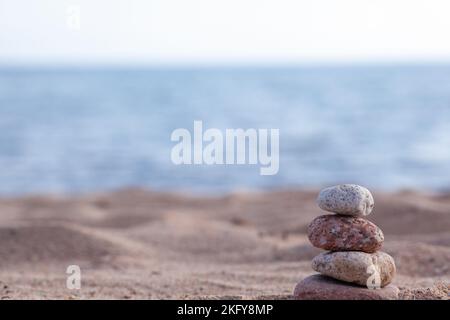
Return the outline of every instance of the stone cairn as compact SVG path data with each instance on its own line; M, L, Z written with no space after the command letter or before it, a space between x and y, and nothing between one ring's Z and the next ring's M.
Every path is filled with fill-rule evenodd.
M308 227L308 238L314 246L329 251L320 254L313 259L312 268L321 274L311 275L298 283L294 291L294 298L299 299L332 299L336 300L373 299L397 299L399 291L394 285L390 284L396 272L394 260L389 254L379 251L384 240L384 236L381 230L374 224L364 218L370 214L374 206L374 200L369 190L357 185L346 184L327 188L321 191L317 200L318 206L323 210L334 213L320 216L314 219Z

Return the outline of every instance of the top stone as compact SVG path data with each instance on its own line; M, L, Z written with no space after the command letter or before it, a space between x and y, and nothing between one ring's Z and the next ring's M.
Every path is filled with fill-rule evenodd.
M317 199L317 203L320 208L327 211L339 214L357 216L366 216L370 214L374 206L374 200L369 190L361 186L352 184L344 184L323 189L320 193Z

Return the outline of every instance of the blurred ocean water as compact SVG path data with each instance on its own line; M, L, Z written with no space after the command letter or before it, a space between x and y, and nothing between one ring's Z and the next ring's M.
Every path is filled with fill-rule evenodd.
M389 190L403 188L450 189L450 66L388 66L300 68L122 69L0 69L0 194L13 194L59 192L82 192L113 189L131 186L142 186L151 188L219 192L242 188L261 189L285 187L319 186L342 182L360 183L369 187ZM276 176L259 176L259 166L174 166L170 159L170 150L175 143L170 141L171 132L178 127L192 130L194 120L202 120L205 128L280 128L280 170Z

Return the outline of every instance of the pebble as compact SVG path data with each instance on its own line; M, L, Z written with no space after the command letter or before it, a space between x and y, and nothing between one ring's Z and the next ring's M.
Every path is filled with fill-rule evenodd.
M332 215L324 215L316 218L312 221L308 227L308 237L311 243L316 247L333 251L361 251L369 253L375 252L381 248L384 240L383 232L376 225L369 221L360 217Z
M320 254L313 259L312 264L312 268L316 271L324 275L340 280L351 283L355 283L366 287L369 277L373 277L372 272L369 273L370 268L368 267L373 265L377 267L379 271L379 278L381 287L385 286L391 282L396 272L396 269L394 261L392 257L386 253L380 251L371 254L369 253L354 251L341 251L337 252L329 252Z
M370 214L374 206L374 200L369 190L361 186L350 184L344 184L323 189L320 193L317 199L317 203L320 208L327 211L339 214L359 216L366 216Z
M399 290L395 285L390 284L380 289L370 289L361 287L343 282L321 275L312 275L298 283L294 291L294 298L300 300L394 300L398 299Z

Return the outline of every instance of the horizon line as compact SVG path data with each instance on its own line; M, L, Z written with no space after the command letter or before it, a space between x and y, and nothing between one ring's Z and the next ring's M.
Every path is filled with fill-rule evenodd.
M239 61L230 62L222 61L201 63L199 62L133 62L122 62L118 61L102 62L97 61L83 62L56 62L51 63L47 62L26 62L22 61L8 62L0 60L0 69L4 70L7 69L236 69L243 69L300 68L329 68L352 67L418 67L441 66L450 66L450 59L434 60L383 60L356 60L352 61L348 60L294 61L287 61L283 62L275 61L261 61L257 62Z

